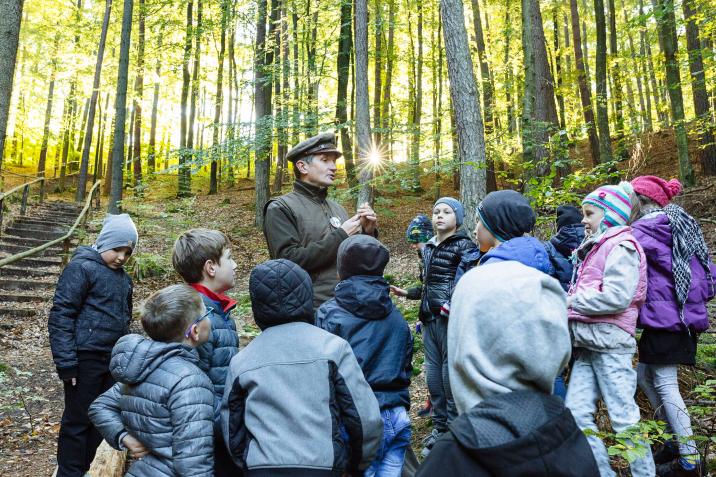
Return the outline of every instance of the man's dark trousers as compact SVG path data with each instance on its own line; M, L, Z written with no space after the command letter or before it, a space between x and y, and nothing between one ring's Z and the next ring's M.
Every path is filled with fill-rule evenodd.
M57 454L58 468L57 477L82 477L88 471L102 438L88 418L88 409L92 402L100 395L111 387L115 383L109 371L110 353L78 352L78 375L75 387L68 381L64 382L65 409L62 418L58 441L58 449Z

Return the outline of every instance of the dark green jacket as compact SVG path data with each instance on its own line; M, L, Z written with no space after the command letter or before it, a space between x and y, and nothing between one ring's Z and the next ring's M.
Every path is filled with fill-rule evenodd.
M297 180L294 184L294 191L269 201L264 210L264 231L271 259L284 258L296 263L309 273L313 283L314 301L314 309L334 296L334 288L338 281L336 263L338 245L349 236L339 226L350 217L341 205L327 198L327 189L319 188ZM338 219L331 224L332 216Z

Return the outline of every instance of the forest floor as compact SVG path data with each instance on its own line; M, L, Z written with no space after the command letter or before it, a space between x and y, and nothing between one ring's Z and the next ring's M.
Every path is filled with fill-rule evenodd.
M135 318L141 303L150 293L179 280L171 268L171 246L180 232L193 227L215 228L224 231L231 238L234 257L238 265L236 287L228 293L240 302L235 316L241 329L241 346L245 345L259 332L252 319L248 290L249 270L268 258L263 234L253 225L254 215L253 181L244 180L214 196L207 196L208 184L204 178L196 177L193 182L195 197L180 199L174 197L176 176L158 176L150 185L151 194L143 198L127 197L123 202L123 208L133 216L139 231L139 241L133 262L126 267L135 280ZM55 466L56 439L63 406L62 384L55 373L49 346L46 323L50 305L49 300L35 317L24 319L19 325L0 332L0 455L0 477L50 476ZM393 283L406 286L418 281L418 262L416 253L404 241L404 229L411 218L418 213L430 214L433 195L407 196L398 192L391 196L382 196L376 209L379 217L380 237L392 253L386 274ZM684 206L697 217L706 219L702 224L712 252L716 250L716 200L716 182L710 182L684 195ZM705 335L701 348L699 367L682 373L682 388L689 402L700 400L694 392L696 386L716 377L715 335ZM426 401L427 393L422 371L422 343L418 336L414 364L416 375L411 388L414 449L419 452L421 439L430 430L430 418L415 415ZM88 223L88 230L81 242L92 243L101 226L103 213L95 212ZM417 317L417 302L395 299L413 328ZM708 415L698 419L697 431L714 437L714 415ZM645 419L651 417L648 406L643 406Z

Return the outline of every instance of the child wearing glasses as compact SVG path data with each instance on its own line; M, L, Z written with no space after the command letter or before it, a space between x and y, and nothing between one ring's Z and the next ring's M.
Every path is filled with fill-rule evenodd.
M106 216L101 232L93 245L78 247L70 262L63 271L57 284L52 308L49 315L48 328L52 354L59 378L64 382L64 397L65 405L59 432L57 456L59 477L84 475L89 468L102 438L92 426L87 414L91 402L114 384L109 368L110 354L118 339L127 333L132 315L132 281L123 268L137 244L138 236L136 227L128 214Z
M142 326L150 339L134 334L123 336L113 349L110 370L117 383L93 402L89 410L89 418L107 442L116 449L128 449L135 459L128 471L127 476L213 476L214 458L213 433L214 409L213 385L206 375L199 367L199 357L195 349L207 341L212 328L207 318L210 314L197 291L184 284L177 284L165 288L151 295L142 309Z
M219 415L221 400L223 396L228 368L232 357L238 352L239 340L235 323L231 316L231 312L236 306L237 302L224 294L234 286L236 264L232 257L230 240L221 231L208 229L197 228L184 232L176 241L173 248L172 260L174 268L187 284L199 292L205 306L211 312L209 316L210 332L208 340L197 349L200 359L200 367L207 373L213 384L214 389L215 433L215 476L220 477L227 477L236 475L237 470L226 450L221 437Z

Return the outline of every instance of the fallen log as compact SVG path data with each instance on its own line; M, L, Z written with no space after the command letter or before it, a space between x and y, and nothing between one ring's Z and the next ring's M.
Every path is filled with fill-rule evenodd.
M127 456L127 451L118 451L112 448L106 441L103 441L98 448L94 459L86 476L95 477L121 477L124 475ZM57 473L56 467L52 477L56 477Z

